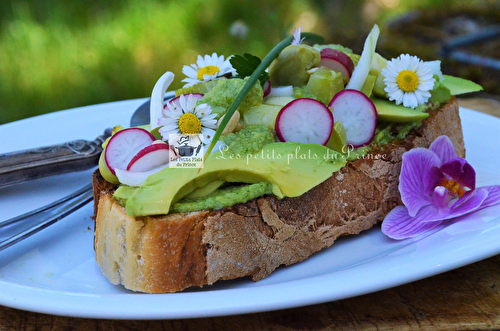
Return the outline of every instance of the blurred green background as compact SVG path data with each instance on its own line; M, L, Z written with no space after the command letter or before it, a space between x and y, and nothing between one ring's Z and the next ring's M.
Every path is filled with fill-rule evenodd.
M176 78L172 88L182 87L182 65L194 63L198 54L209 54L216 52L225 56L247 52L263 57L281 39L292 32L294 27L302 26L304 30L324 35L326 42L340 43L360 53L364 39L374 23L378 23L382 31L377 51L387 57L394 57L403 52L421 56L424 60L439 58L439 46L448 38L500 23L499 0L334 0L330 1L280 0L191 0L173 1L137 0L120 1L116 0L47 0L43 1L1 0L0 8L0 124L44 113L80 106L149 96L156 80L167 70L175 72ZM499 94L498 74L484 68L449 61L442 64L446 72L472 79L482 84L488 93ZM499 59L500 48L497 41L487 43L474 51Z

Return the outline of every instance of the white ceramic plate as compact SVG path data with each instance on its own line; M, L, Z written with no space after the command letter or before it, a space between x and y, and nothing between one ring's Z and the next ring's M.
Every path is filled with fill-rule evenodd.
M0 252L0 304L26 310L59 315L99 318L134 319L187 318L247 313L288 308L342 299L388 288L444 272L500 253L500 205L485 209L448 226L440 228L423 238L401 241L393 241L385 237L377 227L360 235L341 239L332 246L293 266L280 268L268 277L255 283L248 279L222 282L210 287L171 294L138 294L110 284L101 273L94 259L92 205L88 205L47 229L20 243ZM109 126L120 124L127 127L132 113L144 100L133 100L79 108L36 117L0 126L0 153L63 142L73 139L94 139ZM468 160L477 170L478 186L500 184L500 119L465 109L461 109ZM0 189L0 222L55 200L81 187L90 181L92 170L33 181L17 186Z

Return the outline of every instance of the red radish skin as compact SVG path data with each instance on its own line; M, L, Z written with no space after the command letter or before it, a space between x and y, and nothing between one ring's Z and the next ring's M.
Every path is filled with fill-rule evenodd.
M377 113L376 108L371 100L363 93L359 91L350 89L346 89L336 94L330 103L329 106L336 121L340 121L343 125L346 131L347 139L346 143L356 148L368 145L374 138L377 121Z
M300 98L292 101L283 107L278 114L275 123L275 127L278 138L283 142L317 143L317 144L324 145L328 142L332 132L334 122L332 113L327 107L317 100L306 98Z
M180 100L179 102L180 96L179 96L170 100L165 103L164 108L165 110L167 107L167 103L170 103L180 108ZM200 100L204 95L205 94L195 93L190 93L188 94L184 94L184 97L188 98L190 96L194 97L196 100Z
M105 150L105 160L108 167L113 174L115 174L115 168L126 169L133 157L141 150L145 147L151 145L155 140L152 134L146 130L139 128L130 128L119 131L110 138Z
M136 172L142 172L149 171L168 163L171 151L171 150L168 144L157 144L159 143L147 146L141 150L135 155L127 166L126 170Z
M263 89L263 96L264 98L268 96L271 92L271 88L272 89L270 80L269 80L264 84Z
M329 48L325 48L320 52L321 58L320 66L324 66L325 67L339 72L346 78L350 78L354 69L354 63L348 55L341 51Z
M161 144L169 146L170 150L171 154L172 153L171 157L176 158L178 158L178 156L175 150L175 149L170 146L165 142L161 140L156 140L152 143L153 145L157 144Z

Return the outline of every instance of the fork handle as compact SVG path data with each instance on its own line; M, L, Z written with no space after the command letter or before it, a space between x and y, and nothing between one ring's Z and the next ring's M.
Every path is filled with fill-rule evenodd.
M78 140L67 142L62 144L9 153L0 155L0 187L7 186L23 182L48 176L89 169L97 165L102 149L101 145L111 134L111 129L107 129L104 133L92 141L82 140Z
M93 198L92 184L88 184L79 190L55 202L40 208L2 222L0 222L0 251L15 244L16 243L25 239L60 220L91 201Z

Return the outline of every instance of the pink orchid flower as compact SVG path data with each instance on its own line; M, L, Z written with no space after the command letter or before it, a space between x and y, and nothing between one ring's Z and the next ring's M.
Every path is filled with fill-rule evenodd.
M404 206L397 206L386 216L382 224L382 232L393 239L404 239L417 236L436 227L446 220L456 218L483 208L500 202L500 185L476 188L476 174L471 165L464 159L458 157L449 138L445 136L439 136L431 145L429 149L421 148L412 149L403 155L402 167L400 177L399 189Z

